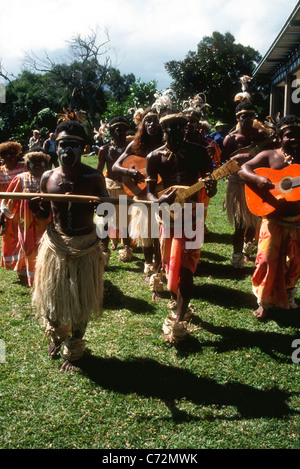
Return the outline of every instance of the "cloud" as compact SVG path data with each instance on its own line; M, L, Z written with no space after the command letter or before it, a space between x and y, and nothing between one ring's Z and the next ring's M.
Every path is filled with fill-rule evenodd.
M116 52L116 62L122 73L132 73L146 81L158 79L163 87L167 87L169 78L164 69L164 63L172 59L179 60L183 59L189 50L196 50L198 44L205 35L211 35L213 31L230 32L234 35L236 41L253 47L263 54L267 51L296 4L298 0L252 0L244 3L239 0L211 0L207 2L200 0L149 0L145 2L137 0L63 0L9 0L1 5L0 32L0 57L6 70L16 73L26 52L32 51L40 54L45 51L50 54L61 54L67 48L67 42L75 35L87 36L91 30L100 29L99 40L105 39L104 31L108 30L112 49Z

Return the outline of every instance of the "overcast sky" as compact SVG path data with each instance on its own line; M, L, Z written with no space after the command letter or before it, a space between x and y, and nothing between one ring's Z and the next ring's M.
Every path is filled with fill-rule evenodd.
M5 70L15 74L20 73L25 52L33 52L43 57L45 51L54 57L65 58L67 43L74 35L81 34L84 38L92 30L98 29L99 42L105 39L104 30L109 32L112 59L122 73L133 73L144 81L157 80L159 89L166 89L170 83L170 78L164 68L164 63L170 60L182 60L190 50L196 50L198 44L205 35L211 35L214 30L223 33L228 31L234 35L237 43L253 47L263 55L267 52L275 38L297 4L296 0L147 0L2 0L0 22L0 59Z

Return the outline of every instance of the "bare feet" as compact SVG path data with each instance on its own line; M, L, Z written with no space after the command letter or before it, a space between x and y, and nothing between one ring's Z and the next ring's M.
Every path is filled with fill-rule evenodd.
M75 363L73 363L68 360L66 360L63 364L60 370L61 371L71 371L77 368L74 364Z
M156 292L152 292L152 295L151 300L154 301L159 301L163 298Z
M248 263L252 263L256 260L246 255L244 257L244 262L248 264Z
M60 346L61 344L58 345L54 343L56 342L51 342L48 348L47 353L50 356L54 358L59 355Z
M260 306L257 310L253 312L253 315L256 316L258 320L266 320L268 317L268 311L267 309Z

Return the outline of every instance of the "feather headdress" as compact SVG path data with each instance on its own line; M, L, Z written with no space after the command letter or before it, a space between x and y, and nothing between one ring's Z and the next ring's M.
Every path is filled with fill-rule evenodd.
M242 75L244 76L240 77L240 81L242 86L242 92L237 93L234 98L234 101L237 102L237 101L244 102L249 102L251 101L251 97L249 93L246 90L248 86L248 82L252 80L252 79L253 78L246 75Z
M58 113L57 116L62 116L58 119L57 123L61 122L62 121L75 121L84 122L85 120L85 115L84 117L85 111L79 110L81 111L74 110L70 108L67 108L63 107L63 113Z
M127 112L129 114L133 114L133 119L136 126L138 126L140 125L142 121L142 117L144 110L142 107L138 108L135 101L134 103L134 107L130 108Z
M238 102L236 101L243 102L249 102L251 101L251 97L249 93L245 91L246 92L240 92L236 94L234 98L234 102Z
M248 86L248 82L252 80L252 79L253 78L246 75L242 75L244 76L240 77L240 81L242 85L242 91L245 92Z
M172 109L173 105L173 101L177 99L177 98L176 94L174 90L170 88L167 88L160 96L157 92L154 96L156 99L151 108L152 109L154 110L160 115L169 109Z
M211 108L211 107L206 101L206 95L203 93L198 93L191 99L184 101L182 105L183 107L183 112L186 114L194 115L200 117L198 118L206 116L205 115L205 111Z
M98 130L97 131L94 127L94 140L96 141L98 139L102 139L105 133L106 134L108 131L108 124L103 122L101 119L100 124L100 126Z

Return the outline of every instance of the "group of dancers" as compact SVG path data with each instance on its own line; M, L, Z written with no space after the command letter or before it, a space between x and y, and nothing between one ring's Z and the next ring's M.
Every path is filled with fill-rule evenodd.
M217 192L216 171L228 169L228 164L234 162L237 168L228 176L226 206L229 221L234 224L232 265L234 269L242 269L249 256L249 250L256 255L256 266L252 279L253 293L257 296L258 307L253 314L260 320L268 319L273 308L289 309L295 307L296 285L300 275L300 206L293 183L278 184L272 172L277 175L284 170L284 181L291 181L300 164L300 119L295 116L286 116L270 127L257 121L254 107L250 101L241 101L236 108L236 127L224 138L222 149L207 134L208 126L199 109L193 106L177 111L151 106L140 115L136 132L132 135L126 118L118 116L109 122L110 141L99 148L97 169L83 163L81 158L87 143L87 136L83 125L77 121L67 120L58 123L54 136L59 166L49 170L49 156L42 148L33 147L20 159L22 148L18 142L5 142L0 145L0 156L3 161L0 171L1 206L0 225L2 240L1 264L5 269L18 271L20 282L31 287L32 300L39 314L47 319L48 354L53 357L59 354L65 359L61 370L72 370L85 352L84 336L89 319L101 316L103 297L103 274L109 262L110 250L117 248L118 242L122 241L123 249L119 250L121 262L131 262L135 242L141 241L144 258L144 275L151 288L153 301L159 299L165 275L170 297L167 314L163 324L163 333L167 342L176 346L191 334L190 321L193 311L190 303L193 292L193 277L200 259L201 245L191 245L195 235L182 232L178 237L172 219L167 228L159 210L157 220L159 237L136 234L138 228L152 223L151 204L156 203L158 207L172 206L184 188L189 190L180 198L190 203L193 223L205 223L210 200ZM131 230L120 233L119 219L115 219L105 239L98 238L95 222L95 211L99 200L115 200L122 195L127 195L131 201L143 202L148 209L143 215L133 211L126 213ZM255 209L251 211L246 196L246 187L256 198ZM199 203L204 205L204 218L197 220L196 209ZM262 211L257 214L257 207L261 201Z

